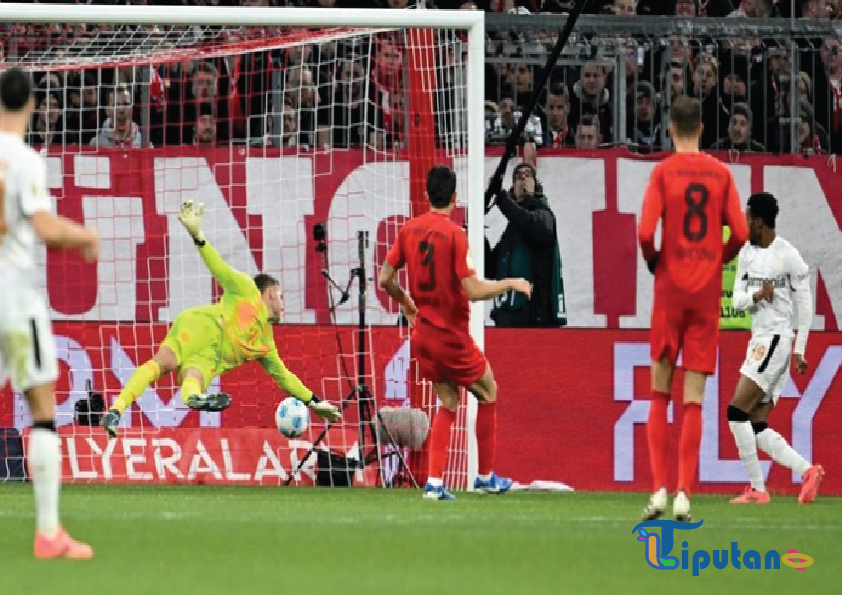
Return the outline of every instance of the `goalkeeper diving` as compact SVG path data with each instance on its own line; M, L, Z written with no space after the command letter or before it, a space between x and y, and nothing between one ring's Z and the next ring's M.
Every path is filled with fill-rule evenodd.
M224 290L223 297L215 304L187 309L177 316L155 356L135 370L103 419L102 426L114 438L122 414L151 384L167 373L177 371L182 401L190 408L203 411L222 411L231 405L231 396L224 393L206 393L213 378L256 359L284 391L306 404L315 414L332 423L340 419L341 413L336 406L320 399L286 368L275 345L272 326L280 322L283 306L279 282L268 274L259 274L253 279L228 265L205 237L201 229L204 206L194 207L193 200L182 203L179 220L191 236L208 269Z

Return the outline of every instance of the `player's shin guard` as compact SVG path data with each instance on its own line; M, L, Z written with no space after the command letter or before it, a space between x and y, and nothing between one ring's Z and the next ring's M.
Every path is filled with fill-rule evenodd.
M757 452L757 443L748 413L730 404L727 411L727 417L730 429L734 437L739 454L753 489L760 492L766 492L765 484Z
M758 447L768 454L774 461L796 472L802 477L810 467L810 463L808 462L789 445L785 438L778 433L773 429L767 427L757 434L756 439Z
M698 462L702 432L701 404L687 403L684 407L682 422L682 428L679 449L678 484L678 491L682 490L689 496L695 475Z
M480 402L478 406L476 424L476 434L478 453L478 474L484 477L489 476L494 469L496 452L497 407L496 402L488 403Z
M59 497L61 477L60 470L61 466L60 441L53 421L35 421L29 436L28 463L29 474L32 480L36 509L36 527L38 532L50 537L55 536L59 531Z
M649 415L647 426L647 436L651 469L653 478L655 491L666 486L667 478L666 466L667 458L668 439L667 406L670 398L669 394L652 390Z
M149 360L134 371L121 392L114 402L111 408L118 411L122 414L138 397L144 393L151 383L155 382L160 378L161 374L160 368L157 362L153 360Z
M440 407L436 414L432 427L429 445L429 460L428 483L435 483L442 482L444 471L446 465L451 436L451 429L456 417L456 412Z

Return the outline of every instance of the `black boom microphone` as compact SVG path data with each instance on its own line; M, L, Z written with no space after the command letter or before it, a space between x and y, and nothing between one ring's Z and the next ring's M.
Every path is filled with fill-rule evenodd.
M513 130L507 139L504 153L495 172L492 177L485 195L485 212L488 213L493 205L492 201L502 190L502 182L509 160L516 154L516 150L519 140L525 129L528 120L534 111L541 91L545 86L556 63L573 30L576 22L586 6L588 0L577 0L566 20L559 37L548 59L539 76L529 100Z

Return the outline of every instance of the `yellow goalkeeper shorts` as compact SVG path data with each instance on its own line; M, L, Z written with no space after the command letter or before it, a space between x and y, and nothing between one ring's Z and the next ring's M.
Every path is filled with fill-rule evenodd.
M166 337L161 344L172 350L176 357L178 364L178 382L181 383L183 372L188 369L197 369L201 372L203 380L202 392L207 390L213 378L222 372L221 361L221 348L222 330L213 318L203 313L188 310L178 315L174 321Z

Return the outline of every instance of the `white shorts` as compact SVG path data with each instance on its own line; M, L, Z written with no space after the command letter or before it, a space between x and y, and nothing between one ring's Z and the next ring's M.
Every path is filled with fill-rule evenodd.
M58 367L55 342L53 336L49 314L45 300L39 291L33 288L15 286L4 288L0 286L0 387L9 379L15 392L22 392L33 387L53 382L58 378Z
M782 391L789 370L792 347L792 337L771 336L752 337L748 345L746 358L740 370L740 374L755 382L764 393L764 397L761 403L776 403Z

